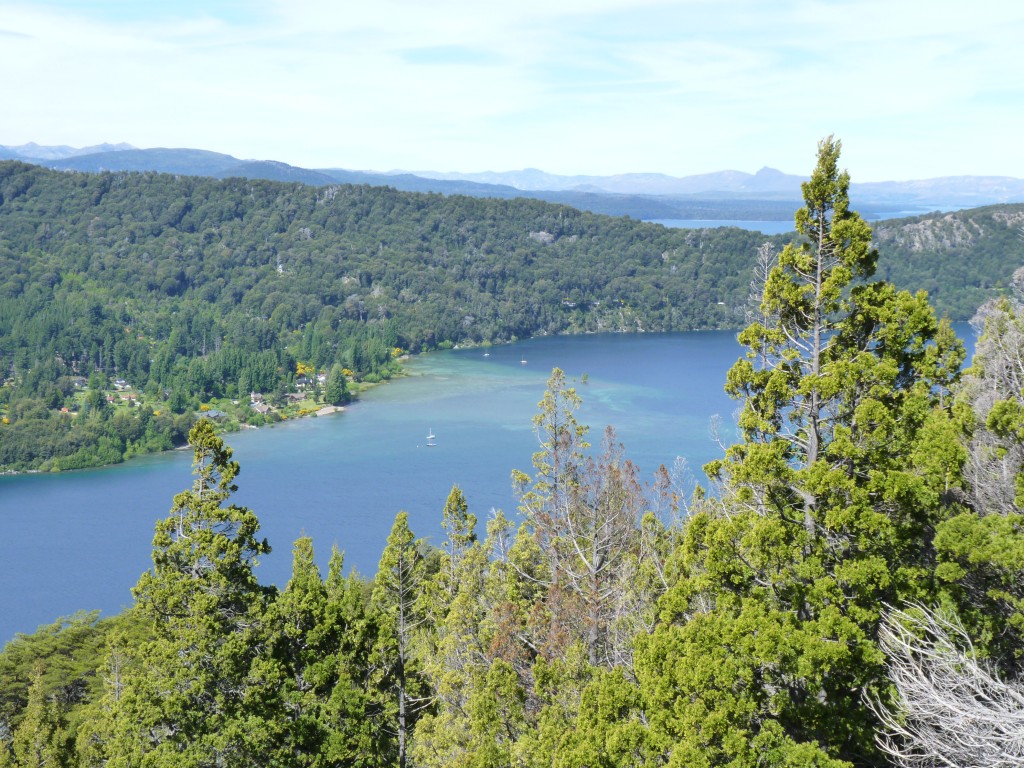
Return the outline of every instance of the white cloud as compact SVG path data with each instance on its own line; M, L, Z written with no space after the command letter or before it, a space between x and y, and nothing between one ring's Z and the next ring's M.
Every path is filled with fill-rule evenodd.
M895 0L754 2L595 0L529 0L492 6L460 0L386 0L354 6L321 0L269 0L259 3L154 4L1 2L0 93L6 112L0 143L40 142L78 145L125 140L140 146L192 146L310 166L476 170L537 166L556 172L605 173L647 170L681 175L730 168L752 171L765 164L800 173L812 163L816 139L832 131L844 139L844 158L857 180L1000 172L1024 177L1024 155L1002 151L1020 132L1024 106L1018 50L1024 35L1024 5L935 1L923 13L920 4Z

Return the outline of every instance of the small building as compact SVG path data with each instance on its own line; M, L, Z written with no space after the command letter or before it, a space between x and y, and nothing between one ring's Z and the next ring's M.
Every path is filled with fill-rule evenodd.
M256 412L262 415L266 415L270 411L270 407L266 404L262 402L252 404L251 408Z

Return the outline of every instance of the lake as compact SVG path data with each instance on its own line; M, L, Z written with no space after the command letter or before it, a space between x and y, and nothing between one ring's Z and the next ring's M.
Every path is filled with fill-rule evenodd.
M679 219L658 219L644 220L653 223L661 224L670 228L685 228L689 229L700 228L733 227L770 234L783 234L795 231L793 218L785 220L701 220Z
M312 535L322 569L334 543L346 552L346 566L372 576L397 511L408 510L412 529L419 536L441 542L441 511L452 484L459 484L482 525L493 507L516 513L509 475L514 467L531 473L531 456L539 447L531 422L553 366L562 368L584 398L578 421L591 425L591 442L599 445L605 424L614 424L628 455L649 478L661 463L671 465L682 456L701 479L701 465L721 453L709 434L709 419L716 412L729 425L736 404L722 393L725 373L741 353L732 331L542 338L510 345L433 353L410 361L409 376L371 389L344 413L226 435L241 469L233 502L253 508L273 549L256 571L263 582L284 585L290 575L292 542L302 534ZM0 477L0 642L80 609L99 609L107 616L131 603L130 589L149 564L154 522L168 514L174 495L192 484L190 451L141 458L116 467L57 474ZM427 434L436 434L436 446L427 447Z

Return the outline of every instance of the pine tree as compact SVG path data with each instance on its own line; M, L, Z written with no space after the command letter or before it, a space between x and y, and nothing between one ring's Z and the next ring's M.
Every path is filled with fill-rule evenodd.
M335 546L332 552L326 581L327 603L326 608L328 633L324 640L334 647L334 652L322 660L325 671L329 669L333 676L333 685L325 709L325 720L328 730L325 757L326 765L338 764L357 767L390 765L392 754L388 749L390 740L381 734L378 719L380 708L373 686L372 652L378 629L369 612L369 585L353 572L347 578L343 574L344 556Z
M315 766L321 764L328 729L323 712L335 678L331 657L335 650L327 615L327 592L315 562L312 539L302 536L294 544L292 575L286 587L268 609L265 617L268 653L257 659L253 669L253 677L261 681L261 692L267 697L262 707L272 734L273 750L264 756L292 766Z
M327 380L323 394L323 399L326 403L337 406L344 405L350 401L351 397L348 388L347 379L340 364L335 364L331 369Z

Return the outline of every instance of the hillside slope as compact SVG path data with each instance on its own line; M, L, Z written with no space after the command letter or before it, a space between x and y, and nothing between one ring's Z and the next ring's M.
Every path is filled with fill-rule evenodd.
M989 206L950 213L934 213L922 216L873 223L874 241L882 256L879 262L879 276L892 281L902 287L927 290L932 302L939 311L959 320L969 319L983 301L1007 289L1013 272L1024 264L1024 204Z

